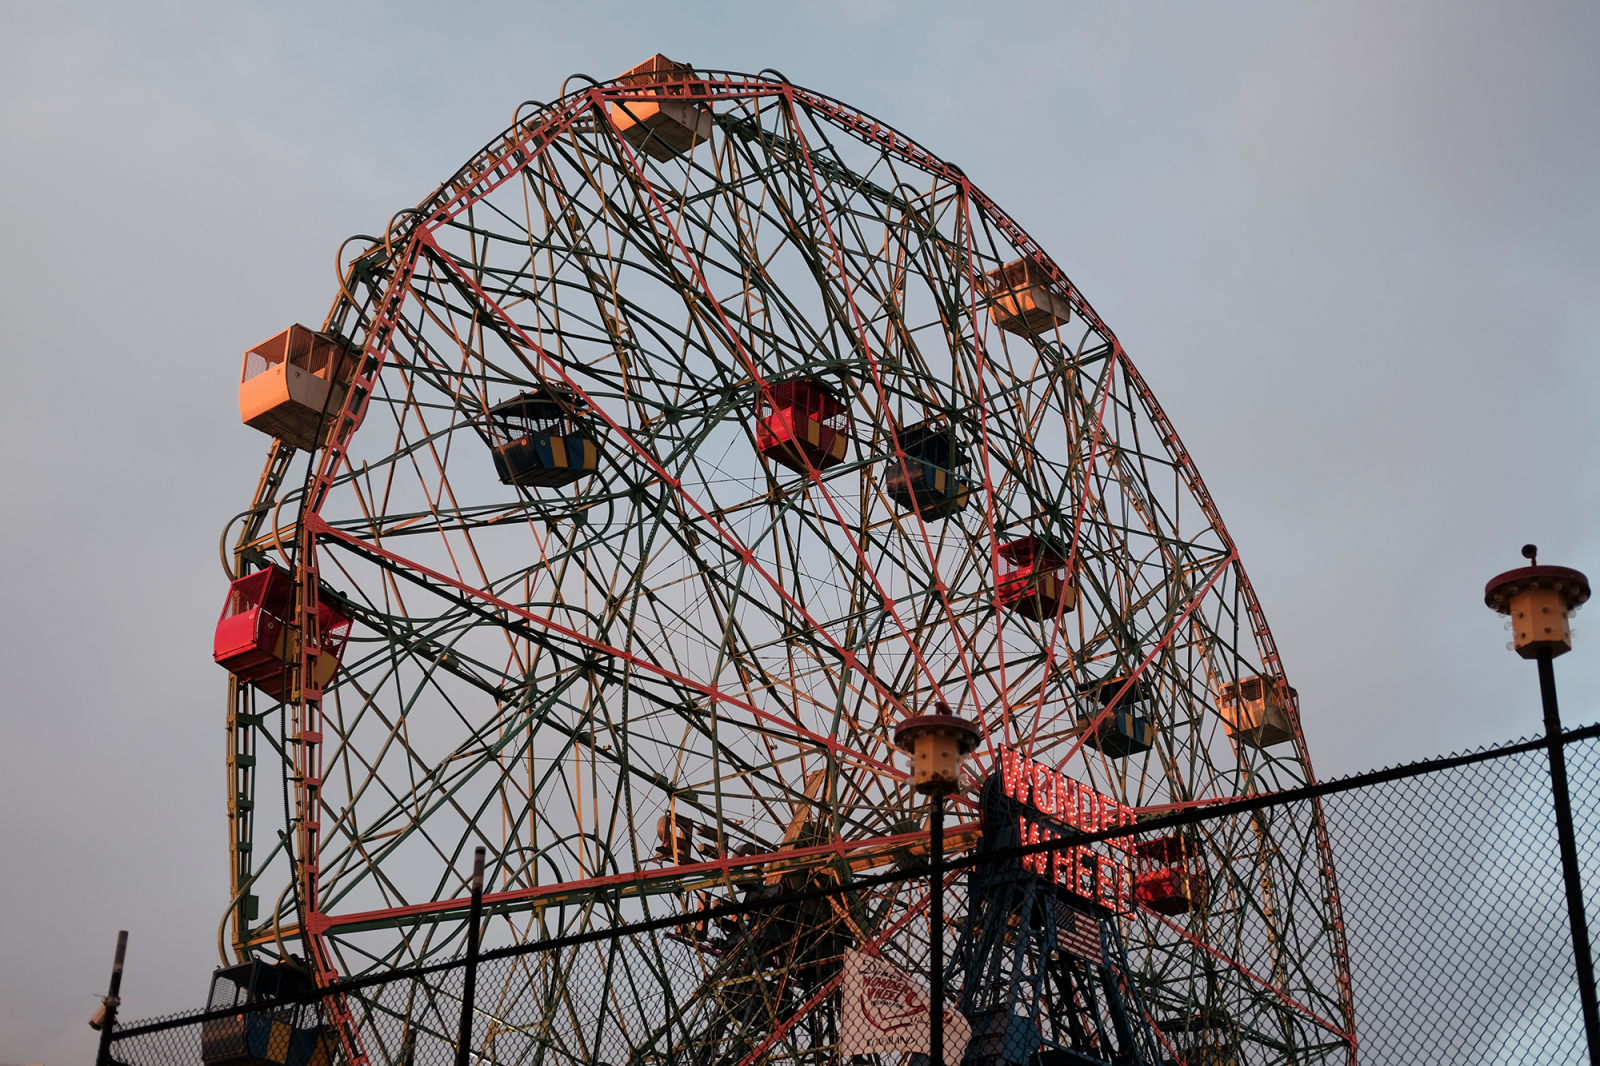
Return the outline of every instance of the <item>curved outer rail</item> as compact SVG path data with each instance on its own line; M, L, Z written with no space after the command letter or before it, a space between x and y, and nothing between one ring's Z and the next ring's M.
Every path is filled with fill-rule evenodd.
M327 318L328 325L343 323L353 312L364 331L359 364L341 410L328 425L326 441L308 475L297 522L296 563L302 655L297 677L314 677L317 641L317 540L328 527L315 518L346 462L348 444L366 412L422 246L431 244L431 233L519 174L548 145L581 118L607 123L606 104L615 100L647 99L651 94L612 81L571 93L499 135L413 210L402 212L381 241L357 258L351 274L380 260L395 267L370 317L363 314L346 281ZM1062 270L1026 232L954 166L881 121L832 98L777 80L727 72L711 72L670 84L695 84L697 102L779 96L790 105L821 116L864 142L961 187L970 204L1049 275L1085 323L1104 339L1150 416L1197 504L1226 546L1262 662L1286 688L1287 680L1276 645L1233 541L1191 457L1154 396L1113 333ZM318 910L318 856L321 828L321 691L296 684L295 733L297 760L294 772L298 828L295 835L300 922L309 954L323 983L338 976L320 932L334 924ZM1320 804L1313 799L1318 850L1330 914L1330 936L1339 960L1347 959L1344 925L1329 841ZM332 1003L334 1019L353 1066L367 1062L353 1020L341 1004ZM1295 699L1291 707L1296 751L1310 784L1315 781ZM1347 964L1336 965L1340 1001L1346 1019L1354 1019ZM1350 1035L1351 1062L1357 1048Z

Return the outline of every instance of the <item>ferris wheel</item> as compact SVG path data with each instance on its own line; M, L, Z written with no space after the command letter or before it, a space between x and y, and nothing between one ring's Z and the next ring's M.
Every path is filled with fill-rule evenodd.
M455 955L463 941L473 848L488 850L486 943L514 943L679 912L776 886L836 883L902 862L924 816L891 741L897 721L941 703L979 724L983 739L948 848L973 847L980 778L1016 752L1141 813L1312 782L1297 703L1236 550L1184 447L1114 335L1052 259L962 173L895 129L779 75L702 72L658 56L605 84L574 77L554 104L531 102L445 185L342 258L334 305L319 327L294 326L247 351L239 385L243 420L275 438L249 507L223 533L230 588L215 651L227 669L232 896L218 942L240 959L302 957L322 982ZM1145 844L1137 902L1115 919L1151 1018L1169 1019L1191 1062L1353 1061L1351 993L1330 849L1319 809L1304 804ZM725 988L761 977L731 963L714 922L645 937L611 957L608 984L672 997L702 1029L632 1027L631 1061L673 1061L674 1040L762 1051L762 1061L827 1062L837 1034L802 1023L846 946L885 952L927 891L911 882L864 892L847 907L790 915L789 989L729 1015ZM555 975L542 986L553 1004L576 994ZM547 1061L592 1061L576 1044Z

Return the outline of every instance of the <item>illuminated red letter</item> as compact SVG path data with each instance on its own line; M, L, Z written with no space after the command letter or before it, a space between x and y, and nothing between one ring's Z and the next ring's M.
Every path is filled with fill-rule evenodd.
M1056 814L1056 797L1053 785L1054 772L1044 765L1033 763L1032 784L1033 805L1046 815Z
M1027 802L1028 782L1024 775L1029 772L1031 763L1025 761L1019 752L1009 747L1003 747L1001 751L1002 786L1004 795L1008 798L1022 802Z

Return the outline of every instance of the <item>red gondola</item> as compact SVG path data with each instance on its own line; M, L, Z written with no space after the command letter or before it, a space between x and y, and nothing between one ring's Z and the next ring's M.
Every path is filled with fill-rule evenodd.
M284 697L286 666L298 660L301 651L298 633L289 624L293 608L294 581L290 573L278 567L266 568L233 581L214 635L214 661L275 700ZM325 602L319 602L318 617L321 638L315 680L318 688L326 687L337 671L351 628L351 620Z
M1131 849L1135 862L1135 892L1140 903L1159 913L1170 915L1182 914L1205 906L1206 870L1198 848L1177 834L1135 844Z
M805 473L811 468L823 470L842 462L846 457L851 424L847 407L828 386L819 381L803 379L779 383L762 391L757 412L757 446L763 455L796 472Z
M1065 554L1033 534L1001 545L998 549L1000 569L997 585L999 604L1037 622L1054 618L1059 611L1072 612L1075 608L1077 591L1067 570Z

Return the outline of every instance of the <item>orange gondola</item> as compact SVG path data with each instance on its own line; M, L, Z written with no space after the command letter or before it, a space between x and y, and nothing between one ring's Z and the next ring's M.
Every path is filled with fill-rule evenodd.
M661 162L667 162L711 137L713 122L709 106L693 97L704 97L708 91L690 66L657 54L623 74L618 81L648 92L652 99L613 100L608 106L611 121L628 144Z
M337 336L296 324L244 352L239 397L242 422L300 450L313 450L321 444L323 417L337 415L355 367L355 353Z
M1070 303L1051 288L1053 281L1032 259L1018 259L983 275L980 285L990 299L989 314L992 321L1002 329L1021 336L1046 333L1066 324L1070 317Z
M1264 748L1294 739L1295 731L1290 717L1292 704L1297 696L1296 690L1270 677L1250 676L1217 685L1218 709L1228 736L1246 745Z

